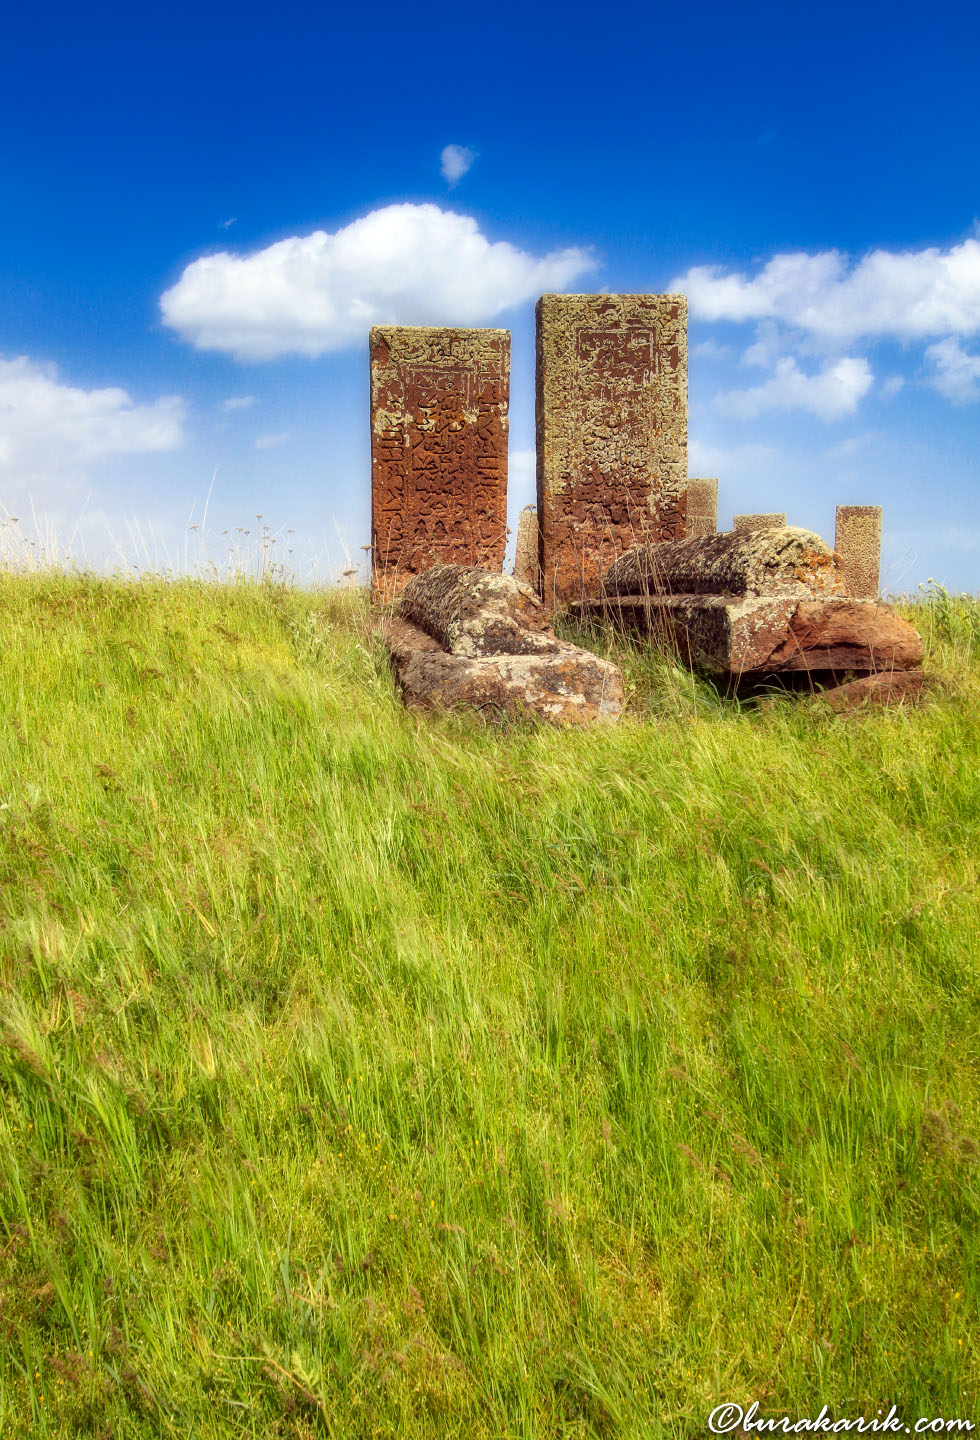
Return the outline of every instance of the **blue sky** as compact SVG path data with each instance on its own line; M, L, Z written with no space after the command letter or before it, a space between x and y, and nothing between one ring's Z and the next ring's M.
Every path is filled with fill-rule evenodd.
M780 511L832 539L836 503L881 503L885 510L884 588L901 592L933 577L955 589L980 590L980 19L974 4L773 4L479 7L174 5L149 11L95 2L89 9L21 6L5 17L0 72L0 503L28 529L32 503L43 530L95 562L117 556L179 565L210 488L207 524L215 556L261 513L299 576L341 565L370 538L366 331L373 322L502 324L512 330L511 515L533 498L533 301L542 290L686 291L690 298L691 474L719 476L721 525L736 511Z

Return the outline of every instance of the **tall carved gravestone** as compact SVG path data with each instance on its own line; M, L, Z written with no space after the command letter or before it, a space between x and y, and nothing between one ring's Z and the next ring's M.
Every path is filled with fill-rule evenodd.
M472 565L500 572L505 552L510 335L506 330L381 326L370 330L372 455L372 584L375 597L385 602L395 597L410 577L438 562Z
M849 592L852 596L874 598L879 594L882 517L882 506L837 506L836 513L835 549L841 558Z
M623 552L633 545L683 537L687 476L687 301L682 295L544 295L537 305L537 478L543 596L549 607L593 592L599 575Z

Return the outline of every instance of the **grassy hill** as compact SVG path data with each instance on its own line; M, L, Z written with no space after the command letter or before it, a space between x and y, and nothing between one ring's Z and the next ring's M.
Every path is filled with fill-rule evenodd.
M134 581L0 574L0 1435L6 1437L699 1436L716 1404L759 1400L761 1414L872 1416L877 1409L978 1420L980 1381L980 912L980 606L936 593L907 612L924 630L939 686L921 709L844 718L799 697L742 709L657 656L622 650L631 702L622 724L583 732L486 727L468 716L416 717L402 711L358 592L314 595L274 584Z

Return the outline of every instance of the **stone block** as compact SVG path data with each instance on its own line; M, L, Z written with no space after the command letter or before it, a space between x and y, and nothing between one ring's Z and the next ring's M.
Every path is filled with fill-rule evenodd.
M537 304L537 487L542 593L548 608L593 593L597 580L610 563L633 545L676 538L684 534L687 481L687 301L682 295L544 295Z
M716 533L718 529L717 517L718 507L718 482L716 478L703 479L689 478L687 484L686 521L685 538L695 538Z
M849 593L856 598L876 598L879 592L882 523L882 508L878 506L838 506L836 512L835 548L841 560Z
M375 598L386 602L399 594L408 578L437 562L472 564L500 572L505 551L510 337L506 330L379 326L370 332L372 465L372 586Z
M872 600L800 598L793 597L690 595L613 596L572 606L573 612L606 620L626 631L655 637L675 645L687 663L730 678L755 677L803 671L845 673L915 669L922 663L923 647L918 633L888 606Z
M786 527L786 513L769 513L767 514L757 514L737 515L733 516L733 531L752 531L775 527Z

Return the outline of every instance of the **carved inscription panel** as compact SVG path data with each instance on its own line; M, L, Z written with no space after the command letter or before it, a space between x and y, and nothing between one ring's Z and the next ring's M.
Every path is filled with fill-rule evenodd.
M835 548L842 560L848 592L853 598L877 598L879 593L882 526L882 508L878 506L838 506L836 512Z
M599 575L630 546L684 536L687 471L687 305L683 295L546 295L537 304L537 342L538 505L541 535L541 566L546 600L550 605L592 593Z
M504 330L385 326L371 330L372 510L372 579L377 598L392 599L411 575L440 562L476 565L500 572L505 549L510 335Z

